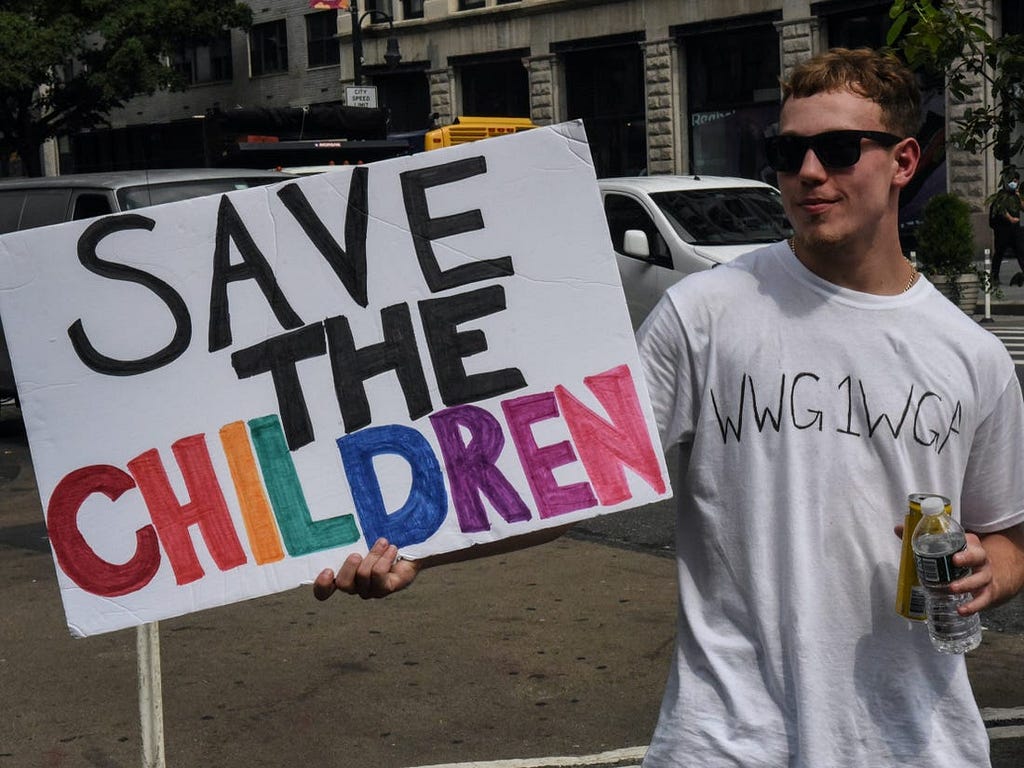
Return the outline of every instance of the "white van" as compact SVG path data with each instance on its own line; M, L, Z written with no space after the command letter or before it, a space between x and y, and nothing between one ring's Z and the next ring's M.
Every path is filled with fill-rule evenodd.
M288 174L265 170L200 168L196 169L169 169L80 174L49 177L0 179L0 234L84 219L212 194L217 194L286 180L294 177ZM5 338L0 332L0 398L17 397L16 387Z
M687 274L711 268L765 244L780 241L792 235L792 230L783 210L778 190L763 182L731 177L659 175L655 176L599 179L598 183L633 327L638 327L667 288Z

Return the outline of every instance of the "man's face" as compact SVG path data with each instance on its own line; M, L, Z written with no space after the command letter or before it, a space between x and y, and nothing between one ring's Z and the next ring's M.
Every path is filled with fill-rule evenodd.
M784 207L801 241L808 246L832 250L838 246L855 250L858 243L871 248L877 240L877 233L888 225L895 233L896 205L899 189L909 181L896 158L900 145L888 148L868 139L860 139L860 158L856 164L844 168L826 167L812 150L807 152L799 169L777 174ZM851 130L889 132L882 122L881 107L874 102L848 91L835 91L786 100L780 115L780 135L812 136L830 131Z

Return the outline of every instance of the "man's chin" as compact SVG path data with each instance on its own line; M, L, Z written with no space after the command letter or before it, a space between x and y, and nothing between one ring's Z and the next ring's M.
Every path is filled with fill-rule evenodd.
M840 234L822 227L810 227L796 236L797 247L802 246L815 252L830 252L842 248L847 238Z

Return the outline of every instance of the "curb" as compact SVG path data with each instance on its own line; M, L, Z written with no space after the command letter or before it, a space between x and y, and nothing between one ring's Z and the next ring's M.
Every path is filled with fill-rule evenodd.
M992 302L990 305L990 314L993 315L1007 316L1024 315L1024 303L1020 302ZM985 317L985 309L984 304L975 305L974 316Z

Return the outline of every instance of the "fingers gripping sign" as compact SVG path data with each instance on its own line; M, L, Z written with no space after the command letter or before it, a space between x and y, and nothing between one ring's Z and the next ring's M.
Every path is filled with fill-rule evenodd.
M336 574L329 568L320 573L314 583L314 596L321 601L328 599L336 591L357 595L364 599L385 597L410 585L416 577L420 567L415 561L399 559L397 548L381 537L364 556L354 553L348 556Z

